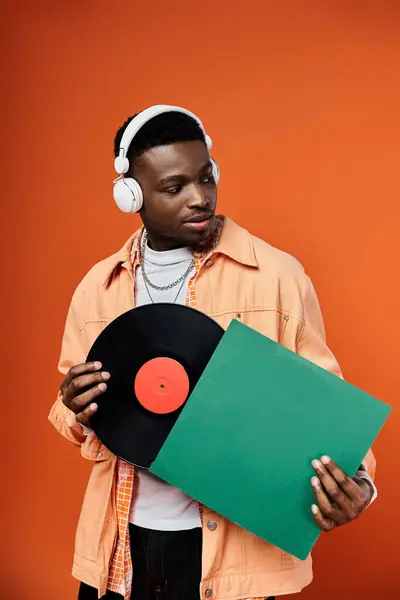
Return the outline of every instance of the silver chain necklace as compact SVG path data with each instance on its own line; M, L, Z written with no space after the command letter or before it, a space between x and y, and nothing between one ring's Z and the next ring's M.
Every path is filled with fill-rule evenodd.
M165 291L173 288L180 284L178 291L173 303L175 303L177 300L187 277L192 270L195 264L194 258L192 259L187 269L182 276L173 282L167 285L163 286L158 286L151 282L147 275L145 271L145 251L147 244L148 236L145 230L142 237L140 264L141 269L143 278L146 288L148 294L152 303L155 303L150 293L149 286L154 289L160 291Z

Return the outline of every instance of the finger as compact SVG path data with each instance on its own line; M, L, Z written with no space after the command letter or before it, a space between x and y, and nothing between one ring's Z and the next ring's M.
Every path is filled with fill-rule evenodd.
M317 477L313 477L311 481L318 506L319 509L323 517L329 521L333 521L337 525L342 525L349 521L345 513L336 506L333 506L324 490L322 488L321 483Z
M333 521L325 517L321 512L317 505L313 504L312 507L312 511L315 523L324 531L329 532L336 528L337 526Z
M96 411L97 411L98 407L96 403L91 403L90 405L81 412L76 415L76 419L81 425L90 426L90 419Z
M69 402L72 402L74 398L75 398L81 394L87 389L92 387L101 382L106 381L110 378L110 373L106 371L98 372L97 372L79 376L72 380L67 389L65 395Z
M362 505L364 500L362 492L356 482L349 477L331 458L327 456L322 456L321 461L325 468L335 480L340 487L355 505Z
M314 460L312 464L324 489L333 502L337 504L342 511L347 515L349 519L353 518L354 508L353 503L340 487L338 483L327 470L320 460Z
M97 361L92 362L82 363L71 367L65 376L61 384L60 389L63 394L70 384L72 380L79 376L92 371L98 371L102 366L101 362Z
M101 382L91 388L73 399L70 405L70 409L77 415L85 410L90 404L94 402L96 398L105 392L107 388L107 384L105 382Z

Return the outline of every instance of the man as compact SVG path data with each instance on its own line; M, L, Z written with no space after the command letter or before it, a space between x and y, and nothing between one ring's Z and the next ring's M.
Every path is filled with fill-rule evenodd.
M98 597L140 600L176 600L265 598L298 592L312 580L311 559L300 561L250 534L143 470L136 469L109 453L89 427L111 374L103 371L100 363L85 363L90 347L103 328L116 317L136 306L158 302L186 303L211 316L226 329L233 317L340 377L340 368L325 343L323 323L313 285L295 259L259 240L227 218L215 216L219 170L209 155L211 144L201 123L194 115L176 107L154 107L127 120L115 137L115 167L120 176L115 182L114 196L119 207L126 212L140 211L143 227L126 242L120 251L94 266L75 290L67 318L59 367L64 377L58 397L50 413L51 423L68 439L81 447L82 456L94 462L77 530L73 574L81 583L78 600L93 600ZM358 517L377 494L371 479L376 465L371 451L352 480L328 457L315 457L312 484L316 500L309 508L321 530L329 531Z

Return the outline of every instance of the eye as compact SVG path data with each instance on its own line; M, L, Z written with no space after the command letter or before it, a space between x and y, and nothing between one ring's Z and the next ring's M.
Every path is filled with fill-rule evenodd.
M165 190L165 192L171 195L175 195L180 193L182 190L182 186L180 185L176 185Z
M200 182L203 184L211 184L215 183L214 177L213 177L212 173L209 173L201 178Z

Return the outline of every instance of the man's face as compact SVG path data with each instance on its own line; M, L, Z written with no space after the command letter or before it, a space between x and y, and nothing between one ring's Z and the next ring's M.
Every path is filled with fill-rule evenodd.
M209 153L204 141L191 141L157 147L146 151L133 165L134 176L141 186L143 192L144 200L141 216L148 233L149 241L154 250L162 251L183 246L199 247L207 241L213 224L217 195L217 188L213 178Z

